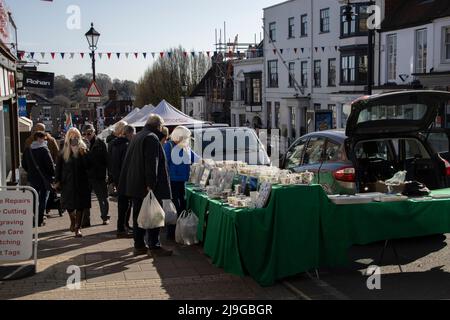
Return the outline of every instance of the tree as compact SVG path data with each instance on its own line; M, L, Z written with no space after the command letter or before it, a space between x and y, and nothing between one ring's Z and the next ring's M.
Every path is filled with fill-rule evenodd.
M60 95L56 96L50 101L60 106L64 109L66 109L70 108L71 104L71 100L65 96L63 95Z
M188 87L188 93L192 91L209 69L211 65L210 59L204 55L193 55L185 50L181 47L167 51L172 53L170 57L159 58L151 67L146 70L143 76L138 83L136 91L136 105L141 106L149 104L157 105L160 101L164 99L175 106L179 105L183 93L181 87L185 83Z
M73 86L74 88L72 81L68 79L64 76L63 75L55 76L53 93L54 97L61 96L63 96L69 98L71 95L73 91Z

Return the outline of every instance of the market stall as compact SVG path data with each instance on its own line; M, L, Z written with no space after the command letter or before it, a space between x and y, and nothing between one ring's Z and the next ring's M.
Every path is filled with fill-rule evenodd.
M353 245L363 245L379 241L446 233L450 232L450 190L441 190L420 198L410 198L398 195L373 194L356 196L357 201L351 197L344 202L328 196L320 185L300 184L295 182L299 177L287 178L283 172L277 172L279 184L273 180L269 200L263 207L258 208L250 202L234 203L229 190L222 191L228 197L220 199L214 182L208 187L204 180L187 186L187 196L188 206L199 218L199 240L203 240L205 253L212 258L213 263L231 273L242 276L248 274L262 285L272 285L276 280L323 267L344 266L348 264L348 249ZM259 176L258 179L271 181L272 177ZM213 176L211 172L218 169L210 169L208 175ZM354 202L354 204L338 204L347 202ZM207 175L203 172L201 180ZM242 195L241 199L249 199Z

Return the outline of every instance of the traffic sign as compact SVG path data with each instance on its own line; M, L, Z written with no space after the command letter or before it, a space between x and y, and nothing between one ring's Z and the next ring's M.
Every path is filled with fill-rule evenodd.
M101 97L88 97L88 103L100 103L101 101Z
M102 97L102 94L95 81L92 81L86 94L87 97Z

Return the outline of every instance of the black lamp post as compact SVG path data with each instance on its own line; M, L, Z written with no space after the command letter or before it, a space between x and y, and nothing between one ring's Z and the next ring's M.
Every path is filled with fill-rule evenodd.
M91 51L92 64L93 74L93 78L94 82L96 80L95 71L95 51L97 48L98 40L99 42L100 33L95 30L94 27L93 23L91 23L91 27L90 29L85 35L87 39Z
M99 42L100 33L95 30L94 28L94 24L92 22L90 30L85 34L91 51L92 67L93 75L93 79L94 83L96 81L95 62L95 51L97 48L98 40ZM97 105L94 101L94 121L96 121L97 117Z
M374 42L375 30L372 28L368 28L368 63L367 86L367 94L372 95L373 86L374 70ZM350 2L350 0L348 0L346 7L345 5L344 14L347 22L351 23L351 22L356 15L353 11L353 7ZM372 6L376 3L373 1L369 1L368 6Z
M183 83L182 88L183 93L184 97L184 108L183 112L187 114L187 108L186 103L188 87L186 83Z

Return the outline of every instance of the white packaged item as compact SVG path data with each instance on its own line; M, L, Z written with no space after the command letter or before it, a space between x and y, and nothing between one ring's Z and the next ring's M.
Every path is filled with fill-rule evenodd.
M197 230L199 221L197 216L191 211L184 211L180 216L177 222L175 235L177 243L188 246L198 244L197 234Z
M160 205L156 197L152 191L150 191L144 200L139 214L138 220L138 224L140 228L145 229L153 229L160 228L165 226L165 213L163 209Z

